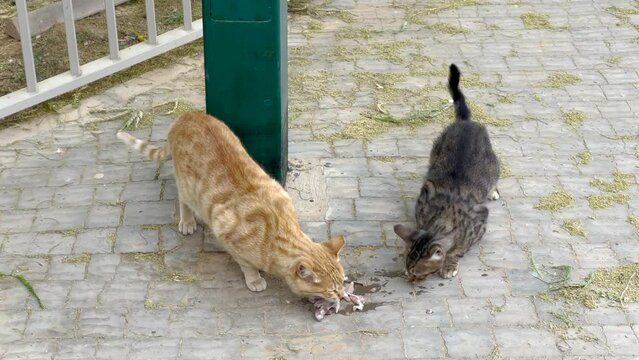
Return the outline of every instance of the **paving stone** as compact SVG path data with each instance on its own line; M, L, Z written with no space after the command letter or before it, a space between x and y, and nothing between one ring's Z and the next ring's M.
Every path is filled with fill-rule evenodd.
M121 206L95 205L90 208L85 224L86 228L92 228L115 227L120 223L120 219L123 212Z
M4 325L0 330L0 335L4 344L9 343L21 339L26 326L28 313L25 311L0 311L0 320Z
M24 335L32 339L55 337L72 337L74 334L76 324L75 323L77 314L75 310L38 310L33 312L29 318Z
M83 206L73 207L62 207L50 208L38 211L34 222L33 223L33 230L38 231L74 230L83 228L85 220L87 216L88 208Z
M56 359L75 360L79 360L91 358L94 358L97 350L97 341L89 339L88 340L82 339L72 339L70 340L61 340L58 344L57 352L55 356Z
M330 232L331 236L343 235L345 238L347 246L383 245L383 240L381 230L378 223L370 221L333 221L330 226Z
M491 354L494 348L493 337L490 327L484 326L476 327L454 328L443 330L443 337L448 351L448 355L454 358L484 358Z
M411 359L416 358L436 358L443 357L445 353L445 349L441 333L437 328L425 328L418 331L412 330L406 330L402 335L406 356Z
M205 360L214 357L217 359L235 359L241 353L242 339L227 337L209 337L205 338L192 338L184 339L181 348L185 358L196 360L197 359ZM252 347L251 351L255 351L256 349Z
M125 315L121 310L111 309L99 309L84 309L80 311L78 328L77 332L79 336L86 337L93 337L116 338L124 336L125 319Z
M331 198L328 202L328 207L325 218L329 221L332 220L354 220L355 218L354 203L353 199Z
M390 220L405 221L407 218L405 206L404 202L396 198L372 198L359 198L355 200L356 215L358 220Z
M612 355L635 355L639 345L639 341L636 334L635 334L630 326L614 326L611 325L607 326L603 326L603 330Z
M635 15L625 24L609 12L610 4L543 2L516 7L490 2L422 15L428 5L417 2L361 1L343 0L321 5L319 10L338 10L337 17L289 17L289 46L299 46L310 64L289 63L293 84L300 73L304 89L317 85L320 95L294 92L289 97L298 119L290 120L309 127L289 130L289 157L322 164L327 202L318 217L301 225L315 242L344 233L347 245L339 256L349 278L378 291L365 293L366 311L333 315L320 322L313 320L311 303L291 293L283 281L267 275L268 289L258 294L247 290L239 267L205 228L189 236L178 235L172 216L176 193L172 162L156 163L127 148L114 135L122 121L96 122L97 132L79 124L99 120L93 110L129 106L148 112L148 107L183 96L200 108L204 106L203 57L185 58L167 69L158 69L82 101L78 109L65 109L31 125L0 130L0 272L24 274L48 308L41 310L21 283L7 276L0 278L0 333L0 357L73 359L198 358L382 359L487 358L498 347L504 359L635 359L639 355L637 306L588 308L569 314L576 328L549 332L543 323L561 324L562 302L543 302L534 297L549 286L531 275L530 258L540 267L571 265L571 281L579 282L594 269L639 261L636 230L626 221L630 214L639 215L639 201L632 186L628 204L592 210L585 197L602 192L589 184L594 177L611 180L611 171L636 172L636 139L620 139L636 132L638 59L632 55ZM487 126L493 146L511 173L499 182L501 200L487 204L491 214L485 238L461 259L459 276L445 280L435 274L413 285L404 276L404 243L392 231L395 223L412 223L414 207L435 139L451 119L449 107L422 124L376 121L428 113L431 98L448 99L444 75L435 73L452 58L461 68L463 90L476 115L510 118L512 126ZM573 206L554 212L534 209L541 198L561 188L573 194ZM152 127L131 132L162 147L173 116L157 116ZM551 24L570 27L557 31L526 29L520 16L527 12L550 14ZM428 26L404 22L410 13L433 22L461 25L467 33L442 36ZM323 56L337 46L370 48L368 54L352 61ZM547 87L549 74L563 72L580 75L579 83L555 88ZM587 233L585 238L570 236L560 226L567 219L579 219ZM386 59L383 45L405 40L429 44L400 46L397 59ZM561 112L579 110L587 116L581 126L566 125ZM328 70L333 76L326 84L306 75ZM574 157L587 148L593 157L588 164L578 164ZM312 135L339 133L344 137L325 143ZM354 72L374 76L374 81L354 79ZM400 81L384 79L390 73L408 75ZM173 281L181 275L197 277L195 281ZM313 33L308 27L317 21L323 28ZM353 24L340 19L352 13ZM377 117L375 108L390 115ZM363 39L359 28L369 31Z
M357 198L359 195L359 187L357 178L335 177L326 177L327 194L332 198Z
M174 201L155 201L153 202L131 202L127 203L124 213L124 225L169 224L173 222L172 216L174 207Z
M509 358L522 358L531 355L545 357L559 357L560 353L556 346L553 335L548 331L530 328L508 327L497 327L494 329L497 345L500 346L502 356Z

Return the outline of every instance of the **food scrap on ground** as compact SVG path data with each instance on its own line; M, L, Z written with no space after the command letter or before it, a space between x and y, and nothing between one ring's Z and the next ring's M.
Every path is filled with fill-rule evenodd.
M309 300L314 303L314 315L317 321L321 321L327 315L333 314L338 312L340 308L340 299L326 299L319 297L314 297ZM363 297L354 294L354 282L346 283L344 292L343 299L353 304L354 311L362 311L364 307Z

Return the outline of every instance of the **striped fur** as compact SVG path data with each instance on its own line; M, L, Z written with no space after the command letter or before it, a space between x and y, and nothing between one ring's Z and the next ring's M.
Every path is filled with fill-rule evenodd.
M461 74L454 64L450 66L449 89L455 105L456 121L447 127L435 141L431 150L429 168L415 207L416 230L399 224L395 226L395 233L406 241L406 270L411 280L420 280L432 273L439 272L443 277L448 278L455 276L458 270L458 258L462 257L485 233L488 210L484 205L489 198L494 200L499 197L496 189L500 168L499 162L493 150L487 130L484 126L471 120L471 114L459 86Z
M170 160L171 156L169 148L166 146L162 148L158 148L149 144L142 140L138 139L131 135L127 133L122 131L118 131L117 137L130 147L138 151L149 159L157 161Z
M150 158L157 159L172 157L179 202L179 229L184 235L194 233L196 226L195 217L206 223L231 256L236 260L244 274L246 285L252 292L266 289L266 283L258 271L263 271L284 279L294 293L303 296L338 300L343 296L344 271L339 261L339 252L344 244L344 238L339 236L319 244L310 239L301 229L292 200L280 184L271 178L246 152L240 141L224 123L213 117L194 112L184 114L173 123L169 129L167 146L162 149L152 148L147 144L125 133L119 133L118 137Z

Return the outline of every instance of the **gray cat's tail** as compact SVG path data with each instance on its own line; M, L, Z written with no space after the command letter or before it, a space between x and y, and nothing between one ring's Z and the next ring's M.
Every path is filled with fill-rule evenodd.
M450 64L448 87L454 102L456 116L457 120L470 120L471 114L469 109L466 103L465 98L463 94L459 88L460 78L460 72L455 64Z

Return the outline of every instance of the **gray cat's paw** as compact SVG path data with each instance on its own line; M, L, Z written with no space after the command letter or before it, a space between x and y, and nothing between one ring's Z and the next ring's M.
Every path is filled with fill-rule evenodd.
M445 266L445 267L441 269L440 274L443 278L448 279L454 277L458 274L458 267L456 266Z
M179 231L184 235L189 235L194 233L197 228L197 225L194 218L190 220L180 220L178 227Z
M494 189L490 195L489 193L488 199L491 200L498 200L500 197L499 191L496 188L495 191Z
M249 289L250 290L254 292L259 292L265 290L267 286L267 284L264 278L260 277L259 278L252 281L246 281L246 284Z

